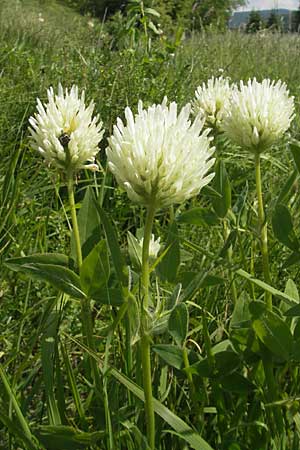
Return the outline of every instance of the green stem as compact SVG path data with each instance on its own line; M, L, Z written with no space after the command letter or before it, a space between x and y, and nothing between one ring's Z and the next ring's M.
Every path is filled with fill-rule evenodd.
M73 233L75 242L76 251L78 268L80 270L82 263L82 254L80 237L75 205L74 190L74 176L73 172L67 173L67 183L69 202L71 213ZM81 310L82 324L83 334L86 338L86 342L89 348L95 351L95 346L93 334L93 323L91 314L90 301L89 297L81 300ZM93 375L94 382L99 395L101 391L101 379L98 366L93 358L90 358L90 362Z
M73 173L70 173L67 178L67 185L69 201L71 213L72 221L73 233L75 242L78 268L79 266L79 270L82 264L82 254L81 247L79 230L78 225L76 211L74 195L74 191L73 187L74 187Z
M237 302L237 293L236 286L232 270L229 270L229 276L230 286L232 297L234 304L238 303ZM226 218L225 220L224 218L223 223L224 243L229 238L230 232ZM232 264L232 247L230 246L227 251L227 258L230 265Z
M145 406L147 429L147 433L148 443L151 450L154 450L155 446L155 421L153 400L152 391L152 382L150 350L150 346L148 332L148 317L149 295L150 280L149 263L149 249L153 223L155 212L155 203L149 205L147 212L146 220L145 224L142 254L142 271L141 275L142 293L142 302L141 351L143 378L143 383L145 399Z
M262 260L264 279L266 283L271 284L268 250L267 229L267 223L264 210L262 191L260 159L260 154L255 152L255 164L256 186L258 205L258 214L260 237ZM277 399L277 387L273 370L273 363L271 354L266 354L263 359L263 363L266 380L268 388L268 393L269 401L272 402ZM283 421L282 416L278 407L274 405L273 412L276 425L276 430L278 434L281 434L283 430ZM272 309L272 296L269 292L265 292L265 300L267 308L271 311Z
M258 218L260 234L260 239L264 279L267 284L271 284L271 280L269 264L268 248L267 235L267 224L264 209L262 191L261 175L260 162L260 154L255 152L255 166L256 186L258 205ZM272 296L269 292L265 292L265 301L267 306L269 310L272 310Z

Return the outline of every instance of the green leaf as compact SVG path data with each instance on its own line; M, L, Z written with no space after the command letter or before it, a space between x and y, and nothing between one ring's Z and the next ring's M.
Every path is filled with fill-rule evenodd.
M182 349L176 346L169 344L158 344L151 347L153 351L159 355L161 359L167 363L169 365L179 370L181 370L184 366Z
M36 254L23 257L12 258L5 261L5 264L13 270L18 271L20 266L27 264L33 264L37 263L42 264L49 264L60 265L68 268L69 260L66 255L57 253L44 253L42 254Z
M241 276L252 283L259 287L263 289L264 291L269 292L274 296L284 301L288 304L294 306L295 304L295 299L271 286L264 282L260 280L255 278L250 274L242 269L238 269L235 273Z
M249 299L246 293L244 291L240 296L234 307L231 320L230 323L230 329L234 329L247 328L251 325L251 320L250 322L251 316L249 310Z
M131 263L134 268L135 269L139 271L141 270L142 260L142 249L140 244L137 238L129 231L127 233L128 251Z
M218 160L215 166L215 176L213 180L213 186L216 191L221 195L221 198L213 198L212 201L213 207L216 213L220 218L224 218L231 206L231 187L230 183L225 166L224 162L222 160Z
M192 373L195 373L202 377L213 378L218 378L223 377L228 374L230 374L236 370L240 363L240 360L238 354L231 350L221 350L214 354L214 366L211 366L209 359L207 357L196 363L190 366Z
M45 425L37 428L36 433L43 444L48 450L74 450L85 449L89 446L94 445L100 442L104 439L106 433L103 431L89 433L81 431L70 426L60 425L62 426L51 426Z
M295 182L298 175L297 170L294 170L292 174L291 174L280 192L276 202L278 204L284 203L286 201L291 197L292 193L293 193L292 188Z
M153 398L154 409L156 413L176 431L181 438L185 441L195 450L213 450L212 448L205 440L180 418L160 402L157 399ZM115 378L126 387L137 397L144 402L144 394L142 389L134 383L128 378L115 369L113 367L110 371L111 375Z
M228 250L232 245L233 247L237 238L238 234L237 230L232 230L226 240L223 247L218 255L223 258L226 256L227 249Z
M67 382L69 386L75 404L76 410L82 423L85 424L86 420L84 409L78 388L76 383L76 379L75 374L72 368L67 351L63 343L62 342L60 346L64 365Z
M61 420L55 396L54 381L54 366L56 346L56 342L59 323L60 316L59 312L55 308L55 303L54 306L47 316L46 322L42 337L41 350L42 373L45 386L45 393L47 401L49 421L51 425L61 425Z
M186 304L180 303L175 306L171 312L168 323L168 330L178 346L181 347L184 343L187 335L188 329L188 310Z
M288 325L275 312L267 310L263 302L254 301L249 304L249 309L252 316L252 326L257 336L270 351L275 355L285 360L289 360L293 345L293 338Z
M175 219L180 223L187 223L192 225L205 226L211 226L216 225L219 221L218 217L217 216L214 212L209 210L206 208L197 207L189 210L183 213Z
M117 233L105 212L95 200L95 205L103 226L104 228L108 246L110 250L113 263L117 277L121 287L127 289L128 287L128 270L125 264L123 256L121 252L117 237Z
M198 272L186 271L182 271L178 277L178 281L182 282L182 287L185 289L194 279L200 273ZM212 275L207 275L204 280L202 284L202 288L207 287L221 285L225 283L225 279L218 276Z
M168 235L166 244L163 253L167 248L167 252L162 259L158 266L158 272L162 281L174 282L176 279L177 273L180 263L180 249L178 235L178 231L176 222L173 222L170 227Z
M62 265L48 263L48 261L56 260L56 256L54 253L54 257L47 260L44 256L46 255L34 255L22 258L16 258L9 260L7 260L5 264L13 270L23 273L34 279L50 283L53 287L77 299L85 298L85 294L81 291L80 280L78 275L63 265L62 264L62 259L58 258ZM41 261L47 261L47 263L41 263Z
M299 173L300 173L300 144L298 141L294 140L292 142L291 140L289 144L295 163L295 164Z
M99 216L96 209L95 204L95 198L92 186L88 186L86 189L84 198L80 209L77 217L83 258L84 258L88 255L99 240L100 230L100 223ZM76 245L73 233L72 232L71 239L71 253L74 260L76 260Z
M292 219L288 208L285 205L277 204L272 217L272 223L273 231L276 237L281 243L285 245L293 251L297 251L299 248L299 243L295 234L293 227Z
M255 387L248 379L236 372L234 372L229 375L222 378L221 378L220 382L224 390L227 391L232 392L237 394L248 395Z
M98 291L107 285L110 274L110 269L109 262L107 245L105 240L101 240L93 249L90 253L84 260L80 269L80 280L82 289L89 298L93 298L98 295Z
M115 288L105 287L100 289L93 293L92 297L96 302L98 304L104 304L114 306L119 306L123 304L124 302L124 298L122 290L119 288Z
M34 438L30 438L26 436L24 432L20 426L18 422L16 422L15 418L10 419L9 415L4 409L2 409L0 405L0 421L7 429L11 435L23 442L25 450L39 450L40 446L36 443Z
M20 430L26 441L28 441L30 449L37 449L36 440L32 434L27 420L24 416L22 412L15 394L12 388L4 370L3 369L0 363L0 378L2 382L5 391L14 410L16 415L16 419L19 425Z
M147 7L143 9L145 10L143 11L147 14L150 14L157 17L160 17L160 13L154 9L152 8Z

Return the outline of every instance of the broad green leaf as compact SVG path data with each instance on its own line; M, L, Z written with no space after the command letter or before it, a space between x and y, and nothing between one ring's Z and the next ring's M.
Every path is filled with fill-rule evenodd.
M101 240L93 249L87 257L83 261L82 265L80 269L80 280L82 289L89 298L93 298L97 295L98 291L106 286L109 278L110 272L108 253L107 245L105 240Z
M248 295L244 292L242 292L242 293L239 297L234 307L231 320L230 323L230 329L234 329L247 328L252 325L251 324L251 316L249 310L249 300Z
M37 427L36 433L39 439L48 450L74 450L85 449L89 446L98 444L98 445L102 442L106 435L105 431L100 431L91 433L80 431L76 428L69 426L62 425L60 426L49 426L46 425Z
M94 292L92 297L96 302L98 304L104 304L114 306L119 306L123 304L124 302L124 298L122 290L120 288L116 288L104 287Z
M293 227L292 219L288 208L285 205L277 204L272 217L272 223L273 231L276 237L281 243L285 245L293 251L297 251L299 248L299 243L295 234Z
M100 223L99 216L96 209L95 204L95 198L92 186L88 186L86 189L84 198L80 209L77 217L80 237L83 259L89 254L100 238ZM71 239L71 251L73 259L76 260L76 246L73 233L72 232Z
M286 284L285 291L286 294L295 299L295 302L299 302L300 301L299 294L297 287L295 283L292 279L288 279Z
M161 261L158 266L158 271L161 279L164 281L175 282L177 274L180 263L180 249L178 235L178 231L176 222L173 222L170 227L164 252L167 248L168 249L167 253L166 253Z
M274 296L284 301L291 306L295 306L295 299L271 286L264 282L260 280L255 278L250 274L242 269L238 269L235 273L241 276L245 279L249 281L259 287L263 289L264 291L269 292Z
M42 254L36 254L23 257L12 258L5 261L5 264L9 266L12 269L18 271L19 267L25 264L47 264L60 265L68 268L69 260L66 255L57 253L44 253Z
M214 169L215 171L215 175L213 181L213 186L216 191L221 195L221 198L213 198L212 201L213 207L216 213L220 218L224 218L231 206L231 187L230 183L225 166L224 162L220 159L216 164Z
M6 261L7 266L14 270L25 274L32 278L50 283L55 288L77 299L85 298L85 294L81 290L79 275L62 265L36 262L28 262L28 258L34 258L34 255L30 257L18 258ZM38 254L38 260L41 258Z
M216 225L219 221L218 217L217 216L214 212L207 209L208 208L195 207L183 213L179 216L178 216L176 220L180 223L187 223L192 225L205 226L211 226Z
M104 228L108 246L110 250L113 263L120 286L126 289L128 288L128 269L125 264L125 263L118 241L117 237L117 233L114 227L105 212L95 200L95 205L100 218L102 224Z
M179 370L181 370L184 366L182 349L174 345L168 344L159 344L151 346L153 347L150 348L161 357L160 358L164 361L169 365Z
M129 231L127 233L128 251L131 263L134 268L135 269L139 271L141 270L142 260L142 249L140 244L137 238Z
M249 304L249 309L252 316L252 326L257 336L270 351L275 355L285 360L289 360L293 345L293 338L288 325L284 322L282 318L274 312L268 310L263 302L254 301Z
M188 311L187 307L185 303L178 303L173 309L170 314L168 324L168 328L169 332L175 341L180 348L184 343L187 335L188 329Z
M202 377L213 378L219 378L224 376L233 372L239 367L240 361L238 354L233 351L229 350L218 351L218 352L214 354L214 366L212 367L208 358L204 358L200 361L190 366L193 373L197 374Z
M231 373L231 374L220 379L220 382L224 390L227 391L235 393L240 394L248 395L255 387L248 379L236 372Z

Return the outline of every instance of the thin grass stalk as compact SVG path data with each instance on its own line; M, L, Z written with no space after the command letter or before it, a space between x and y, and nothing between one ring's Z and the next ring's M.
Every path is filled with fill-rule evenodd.
M34 444L34 439L29 427L29 426L22 412L15 395L11 387L4 371L1 365L0 366L0 377L2 381L5 390L12 404L14 409L21 428L22 429L24 434L28 439L30 441Z
M149 249L155 212L155 204L150 203L148 208L147 213L144 231L144 235L142 253L142 271L141 275L142 293L142 304L141 337L141 353L143 376L143 383L145 399L145 406L147 429L147 433L148 443L151 449L154 450L155 446L155 421L152 388L151 356L150 353L150 345L148 333L148 317L149 295L150 279L149 256Z

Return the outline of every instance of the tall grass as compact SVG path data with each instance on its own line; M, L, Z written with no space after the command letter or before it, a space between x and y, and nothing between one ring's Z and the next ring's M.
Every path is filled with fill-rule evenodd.
M146 105L161 101L164 95L182 105L193 98L196 87L213 75L225 74L235 81L251 77L281 79L286 82L299 110L300 66L299 57L300 37L296 35L262 33L247 35L234 32L190 34L179 43L166 35L152 43L152 52L145 52L143 44L128 47L125 42L114 43L108 27L87 17L82 17L55 2L2 0L0 7L0 149L2 162L0 166L0 256L1 260L0 291L0 448L52 448L147 449L141 390L141 356L127 340L129 331L136 338L137 324L133 319L130 330L122 320L120 309L94 302L92 306L96 354L81 341L80 304L41 282L31 281L23 274L12 272L2 263L9 258L47 252L70 253L71 228L66 186L29 147L27 134L28 118L34 111L37 96L44 100L48 86L77 84L86 90L88 99L93 99L109 136L117 116L122 116L126 104L135 108L140 98ZM273 407L265 394L264 374L257 340L242 321L251 320L243 308L250 300L263 298L263 289L239 274L234 276L239 295L240 308L234 308L227 270L242 269L263 279L258 239L253 163L248 154L226 144L221 151L232 186L232 208L238 222L228 215L233 247L232 264L227 264L222 223L214 215L211 193L207 192L175 211L176 218L194 206L205 208L206 214L197 219L197 225L183 215L175 228L170 228L173 213L162 212L155 218L154 229L163 241L173 244L169 260L167 255L158 268L156 276L164 281L160 294L162 303L172 304L180 294L187 302L190 318L186 344L190 365L204 359L203 368L183 371L176 347L162 347L174 343L171 333L155 336L152 386L156 399L157 449L173 450L206 447L198 441L187 444L182 437L190 434L192 429L215 449L229 450L250 449L297 450L300 442L299 387L299 352L296 345L291 360L275 356L275 375L281 394L278 400L285 423L285 434L277 435L272 416ZM289 208L296 235L300 218L298 174L287 140L262 157L264 200L270 225L279 202ZM130 264L127 248L127 231L135 233L143 225L144 215L115 185L110 174L96 176L83 172L77 181L76 200L79 212L89 184L117 229L123 257ZM291 252L276 228L269 227L269 245L272 285L297 300L299 264L284 264ZM89 356L93 357L102 371L103 391L93 390ZM299 337L297 317L292 319L296 344ZM99 233L91 245L108 234L99 224ZM105 169L104 139L99 159ZM297 118L291 132L295 137L299 132ZM276 294L275 308L285 310ZM131 304L128 314L135 318L135 305ZM180 255L180 267L171 268ZM216 364L212 372L206 362ZM203 284L199 276L209 275ZM169 357L172 349L177 356ZM228 338L234 343L234 352Z

